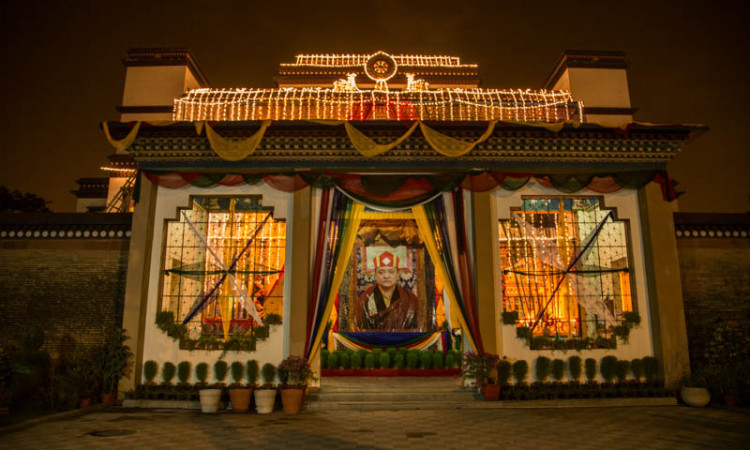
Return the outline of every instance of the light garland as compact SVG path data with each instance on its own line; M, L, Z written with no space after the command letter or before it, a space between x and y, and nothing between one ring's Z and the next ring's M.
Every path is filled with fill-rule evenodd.
M410 91L364 90L355 89L348 80L333 88L227 89L197 89L189 91L174 102L173 120L183 121L274 120L366 120L375 119L394 120L479 121L498 120L528 122L556 122L572 120L581 121L582 104L573 100L569 92L540 90L432 89Z
M365 64L372 54L302 54L296 56L296 63L282 63L281 67L296 67L301 66L324 67L344 67L361 66ZM478 64L461 64L459 57L443 55L393 55L394 59L399 66L430 67L446 67L477 68Z
M127 174L131 174L136 172L136 169L128 168L121 168L106 166L102 166L101 165L100 170L104 171L120 173Z

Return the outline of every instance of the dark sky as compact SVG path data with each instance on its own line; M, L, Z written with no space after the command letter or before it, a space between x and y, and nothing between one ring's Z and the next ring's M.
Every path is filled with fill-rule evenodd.
M451 54L478 65L484 88L540 88L564 49L624 50L632 64L629 72L631 99L638 121L708 124L711 131L690 143L668 168L686 194L679 200L682 212L744 212L750 210L749 88L745 69L749 42L743 4L718 0L673 2L643 1L420 1L263 2L241 1L59 1L53 2L0 0L0 32L2 36L2 126L0 184L47 197L55 211L72 211L75 207L75 178L103 175L98 168L112 152L97 123L118 118L115 106L120 104L125 70L120 62L130 47L189 46L213 87L273 87L273 77L279 62L291 62L297 53L370 53L380 49L390 53Z

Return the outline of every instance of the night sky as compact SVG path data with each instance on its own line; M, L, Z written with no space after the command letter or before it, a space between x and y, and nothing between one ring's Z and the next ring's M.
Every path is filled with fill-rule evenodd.
M750 119L748 79L745 69L750 40L745 28L747 21L740 2L712 1L659 2L655 1L497 1L493 2L389 1L295 2L209 1L43 2L3 0L0 7L2 42L2 149L0 184L46 197L55 211L74 211L76 178L104 176L98 169L113 151L98 126L102 120L117 120L124 78L123 60L129 47L189 46L213 87L273 87L273 77L280 62L291 62L298 53L370 53L381 49L389 53L448 54L462 57L464 63L478 63L484 88L540 88L564 49L624 50L632 64L629 71L631 100L638 121L673 123L704 123L711 129L688 145L669 167L671 175L680 182L678 189L687 193L679 199L680 210L691 212L745 212L750 210Z

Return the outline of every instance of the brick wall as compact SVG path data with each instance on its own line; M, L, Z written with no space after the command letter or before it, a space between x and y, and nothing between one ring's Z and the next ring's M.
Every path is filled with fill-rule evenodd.
M691 362L693 366L700 361L714 325L718 320L730 321L739 325L747 334L750 321L750 218L747 214L741 215L711 214L713 215L679 213L675 215L675 220L683 295L685 306Z
M129 242L129 227L130 215L79 214L73 223L65 218L71 215L47 215L47 222L15 218L16 224L0 219L0 316L3 321L0 343L4 346L18 345L29 328L40 327L46 334L45 348L53 355L57 354L59 344L67 334L77 342L87 346L102 343L108 330L122 323L122 315ZM88 222L80 223L87 216Z

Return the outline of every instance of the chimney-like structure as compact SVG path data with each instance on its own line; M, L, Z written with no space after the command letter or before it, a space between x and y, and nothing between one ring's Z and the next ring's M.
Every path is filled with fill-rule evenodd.
M627 74L628 64L624 52L606 51L589 51L567 50L562 55L555 68L544 84L544 89L569 91L576 100L583 101L585 121L591 123L597 123L607 126L621 126L632 122L635 109L631 107Z

